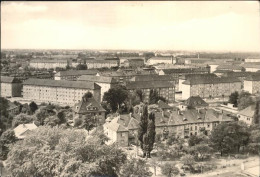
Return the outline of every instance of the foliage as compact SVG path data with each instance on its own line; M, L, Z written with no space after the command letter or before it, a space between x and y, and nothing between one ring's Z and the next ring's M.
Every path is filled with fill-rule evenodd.
M127 100L128 96L128 90L127 92L126 87L118 85L119 86L117 86L113 88L111 88L106 92L104 94L103 100L107 102L110 106L113 112L115 112L122 107L122 104Z
M55 107L54 105L48 105L46 106L45 106L41 108L36 111L36 120L41 124L39 125L44 125L45 119L48 117L53 116L57 113L54 111Z
M155 104L160 100L164 102L166 102L166 99L158 95L160 94L155 90L151 89L150 92L149 100L149 104Z
M164 163L166 164L162 165L161 170L162 174L168 177L177 176L179 174L179 170L176 166L175 168L175 164L168 163Z
M90 98L94 97L92 96L94 95L90 92L86 92L88 93L85 93L83 97L87 99Z
M176 140L175 133L171 134L170 137L169 135L167 141L166 139L166 144L169 145L173 145Z
M193 146L189 149L189 153L195 156L195 159L200 160L204 160L208 154L209 155L212 151L212 148L208 146L210 145L207 144L197 144Z
M121 175L119 176L125 177L134 176L138 176L147 177L152 176L152 174L149 170L149 166L146 162L145 160L135 158L131 158L125 163L127 164L124 164L122 169L121 170Z
M0 112L1 110L0 115L3 116L7 117L8 116L8 112L7 111L9 107L8 100L3 97L0 97L0 108L1 108Z
M260 108L260 100L256 102L256 105L253 119L253 124L258 125L259 125L260 117L260 111L259 106Z
M76 70L87 70L88 68L86 64L79 64L76 66Z
M211 133L210 140L211 145L215 150L220 151L221 155L224 153L229 153L233 151L231 150L237 149L237 152L239 152L240 147L243 146L247 145L249 140L249 130L246 124L242 122L230 122L228 123L222 123L213 129Z
M85 133L83 132L74 130L45 127L39 127L37 130L30 134L22 141L16 142L12 147L8 155L6 163L7 169L11 172L11 176L35 176L39 177L48 176L58 176L62 177L73 176L118 176L119 172L126 160L126 155L114 145L109 146L105 144L101 144L101 141L97 135L91 135L86 138Z
M234 104L234 105L236 108L238 104L238 100L239 94L237 91L232 93L231 94L229 97L229 103Z
M260 154L260 143L259 145L260 139L260 133L259 126L257 125L253 126L251 128L249 140L249 143L246 149L249 152L253 154Z
M6 131L1 135L0 140L0 159L1 159L5 160L7 157L7 155L9 151L9 145L10 145L16 142L17 140L17 139L13 130L10 129Z
M144 97L145 95L143 91L139 89L137 89L136 92L136 94L141 102L143 102Z
M83 125L88 132L94 128L97 124L96 120L97 122L96 118L90 115L86 115L84 116L83 117Z
M139 125L138 134L138 140L140 141L141 149L142 149L144 154L143 156L146 157L150 158L150 152L152 151L154 142L155 142L155 134L156 136L155 127L155 115L152 113L148 114L148 108L146 104L145 106L144 104L142 113L141 118Z
M189 140L188 141L189 146L194 146L201 143L208 143L209 140L207 136L203 134L199 135L194 135L190 136Z
M194 156L193 156L189 154L188 154L186 155L185 155L181 157L181 161L184 165L188 165L191 166L195 163Z
M74 127L79 127L81 124L82 126L83 120L79 118L75 118L77 119L74 119Z
M244 91L240 93L238 99L238 109L240 110L244 109L249 106L253 104L254 104L254 102L252 98L250 93L248 92L244 92Z
M12 122L12 127L14 128L21 124L25 124L33 122L35 119L35 117L33 116L21 113L21 114L18 115L14 117L13 121Z
M30 110L33 114L34 112L35 114L35 112L38 108L37 104L33 101L29 104Z

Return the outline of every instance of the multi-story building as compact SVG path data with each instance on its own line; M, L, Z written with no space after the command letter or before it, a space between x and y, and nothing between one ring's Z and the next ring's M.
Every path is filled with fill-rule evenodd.
M214 78L200 77L202 78L197 78L189 79L183 82L182 89L182 99L186 99L192 96L196 96L198 95L203 98L220 98L228 96L232 93L236 91L241 92L242 85L240 80L237 78L226 77L218 78Z
M122 63L120 63L120 66L128 67L132 68L143 67L144 65L144 59L140 59L136 58L138 59L127 59Z
M1 97L19 97L21 96L22 84L20 80L14 77L2 76L1 77Z
M77 102L73 108L74 110L74 118L84 118L84 116L90 116L95 118L96 124L96 125L100 125L104 123L105 123L105 114L106 110L102 107L100 103L96 101L93 97L89 98L83 97L81 101L78 104Z
M256 62L260 62L260 58L249 58L245 59L245 62L254 62L252 63Z
M87 70L73 70L61 71L55 74L54 79L57 80L77 80L80 76L85 75L96 75L98 72L98 70L94 69L89 69Z
M147 64L149 65L153 65L161 63L171 64L175 64L176 63L176 59L172 56L169 56L165 57L153 57L147 60Z
M106 68L117 67L119 66L119 62L114 60L86 60L86 63L85 61L83 62L87 65L88 69L97 68Z
M241 67L245 68L245 71L250 72L256 72L260 71L260 62L247 62L249 63L244 63L239 66L243 66Z
M62 68L66 68L69 64L68 60L56 59L51 60L49 59L33 59L35 60L31 60L29 66L33 68L42 69L49 69Z
M260 93L260 75L252 75L250 76L245 79L244 80L243 84L244 86L244 90L247 91L252 94L259 93Z
M127 82L126 85L127 90L128 90L132 93L137 92L135 91L140 90L143 92L144 98L143 102L149 102L151 89L152 90L157 91L158 95L166 99L167 102L171 103L175 101L175 85L172 83L168 81L145 81L147 82L141 81L133 81L131 82Z
M243 71L245 69L243 67L235 64L222 64L218 66L217 66L216 70L226 70L230 71L239 72Z
M108 91L109 89L114 87L118 82L112 77L100 76L84 75L81 76L77 79L80 81L82 81L93 82L97 84L101 87L101 99L103 99L104 93Z
M23 82L23 97L26 99L42 102L53 103L72 106L79 102L82 98L83 95L88 92L91 92L96 100L100 103L100 93L101 87L94 83L95 82L77 81L58 80L38 79L29 79Z
M244 122L248 125L252 125L253 123L253 119L256 109L255 110L256 106L256 105L251 105L246 108L238 112L237 116L239 121L243 121Z

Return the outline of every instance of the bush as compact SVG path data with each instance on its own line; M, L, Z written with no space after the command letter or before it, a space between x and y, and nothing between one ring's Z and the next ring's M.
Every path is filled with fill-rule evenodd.
M83 121L82 119L78 118L77 117L74 121L74 127L80 127L78 126L82 125Z

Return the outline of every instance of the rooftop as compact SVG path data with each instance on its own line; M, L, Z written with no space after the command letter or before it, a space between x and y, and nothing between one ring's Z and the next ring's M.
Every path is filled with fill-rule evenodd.
M32 130L36 129L37 127L34 123L31 123L27 124L21 124L19 125L15 128L14 129L15 134L17 138L22 139L25 137L25 133Z
M88 99L83 98L79 103L75 104L74 108L73 106L75 112L79 114L89 113L94 112L105 112L106 110L102 107L100 103L98 103L93 97L91 98L86 98Z
M20 83L22 82L18 79L14 77L5 76L1 76L1 83Z
M97 82L104 83L108 83L112 84L113 83L117 83L115 79L111 77L103 76L97 76L87 75L83 75L79 77L78 80L80 81L84 81Z
M173 76L171 75L143 75L141 76L135 76L135 77L130 80L132 81L173 81L175 80Z
M204 77L202 78L197 78L189 79L183 82L183 84L189 85L204 84L209 84L224 83L232 83L239 82L239 83L241 82L238 78L230 77L213 78L211 78L213 77L209 78Z
M250 106L249 106L246 108L238 112L239 115L243 115L249 117L253 117L255 112L255 109L256 105L252 105Z
M248 76L245 80L250 81L260 81L260 73L258 74Z
M71 76L86 75L96 75L98 72L98 70L93 69L89 69L87 70L73 70L61 71L55 74L55 76Z
M192 96L188 98L184 103L186 105L194 108L197 107L202 107L210 105L204 101L201 97L197 96Z
M141 81L130 81L132 82L127 82L126 84L126 88L131 90L134 89L141 89L158 88L173 88L174 86L174 84L170 82L166 81L145 81L147 82Z
M56 87L72 88L83 89L100 89L101 87L93 82L79 81L75 81L59 80L41 79L37 79L29 78L29 79L24 81L23 84L24 85L35 85L39 86Z

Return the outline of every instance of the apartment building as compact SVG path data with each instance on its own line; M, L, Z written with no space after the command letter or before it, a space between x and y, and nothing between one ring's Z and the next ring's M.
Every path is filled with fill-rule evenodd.
M93 82L79 81L56 80L40 79L29 79L23 82L23 96L25 99L37 101L42 102L59 104L72 106L79 102L82 98L83 95L88 92L91 92L96 100L100 103L100 93L101 87Z
M83 75L78 78L79 81L93 82L97 84L101 87L101 99L103 99L104 93L108 91L109 89L114 87L118 82L113 78L112 77L100 76L87 75Z
M117 67L119 66L119 62L114 60L87 60L83 62L87 65L88 69L99 68L106 68Z
M33 59L35 60L31 60L29 64L29 67L39 69L49 69L62 68L66 68L69 64L68 60L58 59L52 59L54 60L46 59Z
M0 80L1 86L1 97L19 97L21 96L22 84L20 80L14 77L5 76L1 76L1 82Z
M73 70L61 71L55 74L54 79L57 80L77 80L80 76L85 75L96 75L98 72L98 70L94 69L89 69L87 70Z
M252 75L244 79L243 86L244 84L244 91L247 91L252 94L259 93L260 93L260 75Z
M132 93L136 92L136 90L140 90L143 92L144 96L144 102L149 102L151 89L152 90L156 90L159 95L160 96L166 99L167 102L172 103L175 101L175 85L172 83L168 81L134 81L130 82L127 82L126 84L126 88Z
M218 78L213 78L201 77L203 78L189 79L183 82L182 89L182 99L186 99L192 96L196 96L198 95L203 98L220 98L229 96L232 93L236 91L241 92L242 85L240 80L237 78L226 77Z

